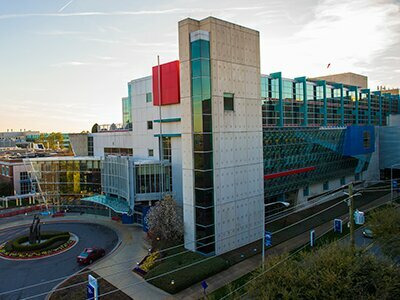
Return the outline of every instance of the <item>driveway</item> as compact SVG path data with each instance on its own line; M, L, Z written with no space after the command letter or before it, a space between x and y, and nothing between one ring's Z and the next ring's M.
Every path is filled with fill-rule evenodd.
M54 230L71 232L78 236L79 240L77 244L71 249L58 255L44 259L28 261L13 261L0 259L0 299L20 299L32 296L41 293L48 292L62 280L57 280L50 283L37 286L5 294L1 293L52 280L71 275L83 268L76 263L76 256L86 247L100 247L105 249L107 254L118 244L118 236L116 232L107 226L93 223L87 223L71 222L69 223L62 223L42 224L42 231ZM28 232L28 226L23 226L0 230L0 243ZM33 298L34 299L44 299L45 295Z

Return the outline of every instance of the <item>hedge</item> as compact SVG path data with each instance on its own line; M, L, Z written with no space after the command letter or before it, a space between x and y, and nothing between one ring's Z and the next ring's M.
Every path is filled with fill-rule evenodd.
M47 249L47 250L52 249L54 245L56 242L60 242L64 243L68 241L71 235L67 232L60 232L58 233L45 233L41 235L41 238L47 240L44 242L39 244L35 244L21 245L21 244L26 242L30 239L29 238L28 236L24 236L17 238L9 243L12 247L12 250L17 251L23 252L24 251L31 251Z

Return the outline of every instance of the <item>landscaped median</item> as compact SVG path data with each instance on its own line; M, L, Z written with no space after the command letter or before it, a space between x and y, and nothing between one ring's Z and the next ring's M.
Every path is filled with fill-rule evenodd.
M41 234L41 238L42 242L40 243L28 244L29 236L27 235L21 236L12 240L11 240L0 246L0 256L7 259L33 259L42 258L60 253L65 251L74 246L77 241L76 236L67 232L45 232Z
M230 262L220 257L206 257L200 254L192 252L182 247L178 247L178 248L163 252L163 257L160 256L158 251L155 255L151 254L143 260L135 271L144 277L148 282L169 293L174 294L189 287L205 278L209 277L230 267Z

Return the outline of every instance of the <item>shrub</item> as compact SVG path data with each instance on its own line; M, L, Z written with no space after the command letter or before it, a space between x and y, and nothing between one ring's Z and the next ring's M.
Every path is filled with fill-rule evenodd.
M156 260L160 257L160 253L157 251L152 253L146 258L146 259L140 266L140 267L143 271L147 272L155 266L157 262Z
M11 242L12 250L19 252L33 251L38 250L49 250L54 248L68 241L71 235L67 232L61 232L59 233L46 233L42 234L41 238L46 240L45 242L38 244L21 245L29 240L29 236L24 236L17 238Z

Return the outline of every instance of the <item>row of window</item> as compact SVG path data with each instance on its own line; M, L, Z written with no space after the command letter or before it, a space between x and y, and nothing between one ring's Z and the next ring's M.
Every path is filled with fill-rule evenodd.
M304 197L308 197L310 195L309 186L307 186L303 188L303 195ZM324 191L328 191L329 189L329 182L327 181L326 180L323 184L323 189ZM346 184L346 180L345 177L341 177L340 180L340 185L342 186ZM359 174L355 174L355 180L359 180L360 176Z

